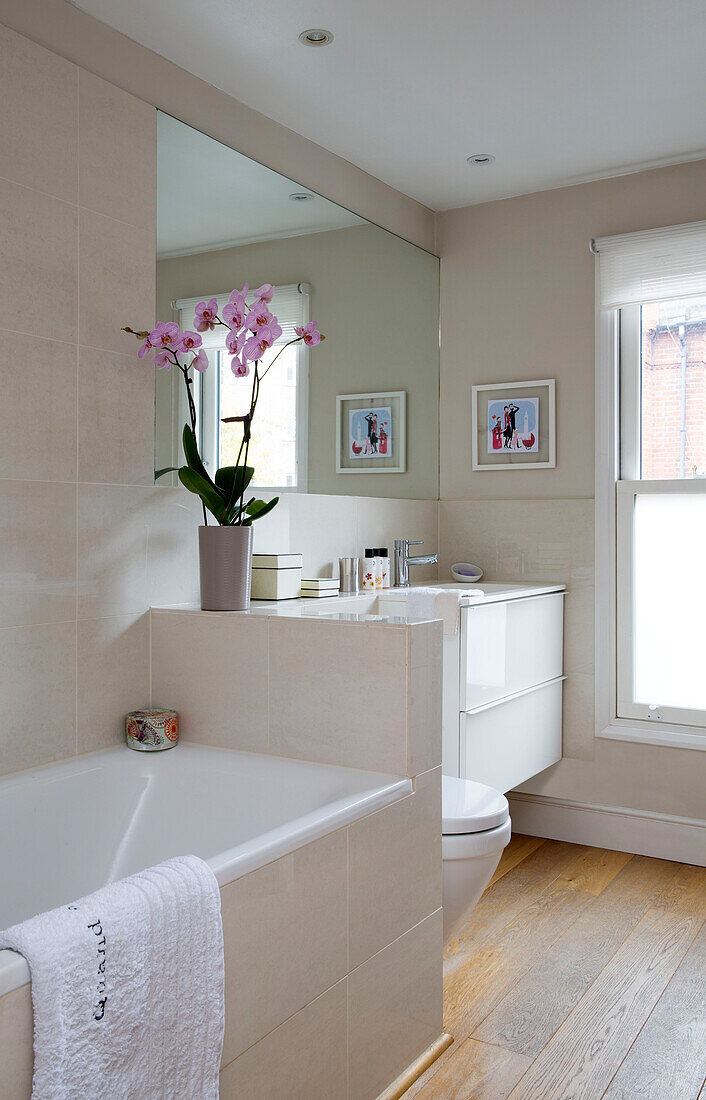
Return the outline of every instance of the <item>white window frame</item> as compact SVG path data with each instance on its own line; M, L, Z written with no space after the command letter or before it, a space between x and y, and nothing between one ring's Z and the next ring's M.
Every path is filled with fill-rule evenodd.
M596 733L597 738L665 746L706 750L706 728L688 724L688 711L681 711L682 722L672 721L670 708L660 708L661 718L618 717L618 648L627 644L624 635L632 614L631 585L621 584L621 602L618 606L618 571L633 573L631 560L626 564L626 555L631 552L631 520L636 492L679 492L706 491L706 484L696 480L651 482L637 481L638 471L625 459L621 470L620 431L638 431L638 407L634 390L624 387L622 403L620 397L620 314L617 309L603 310L597 307L595 333L596 357L596 425L595 429L596 479L595 561L596 565L595 697ZM618 522L622 523L622 556L619 561ZM596 302L600 302L598 280L596 271ZM630 637L628 658L632 669ZM626 354L633 355L628 342Z
M306 493L308 489L309 351L307 345L301 342L295 346L297 378L296 391L296 445L295 449L296 485L262 485L257 480L257 470L251 487L266 493L278 493L287 492ZM220 414L219 405L220 392L218 371L210 369L195 375L193 393L197 416L197 429L202 456L206 469L213 474L218 464L218 447ZM197 303L215 297L220 315L228 300L229 292L172 301L173 315L183 329L193 325L194 310ZM302 297L302 325L310 320L310 286L307 282L275 287L275 291L298 292ZM179 377L177 447L180 454L180 434L184 423L188 423L188 409L183 380ZM208 350L215 349L225 352L225 329L218 328L212 332L202 333L203 346ZM275 347L285 343L283 338Z

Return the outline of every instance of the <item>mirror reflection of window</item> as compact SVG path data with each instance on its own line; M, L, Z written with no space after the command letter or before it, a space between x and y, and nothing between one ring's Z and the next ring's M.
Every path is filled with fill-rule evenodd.
M326 340L313 351L286 351L262 383L249 454L257 491L315 493L436 500L439 490L439 258L160 111L157 120L157 318L193 330L194 304L212 297L225 300L233 289L270 283L278 289L271 307L286 333L296 323L314 318ZM400 473L374 467L368 462L339 474L340 449L337 438L337 396L403 392L406 396L405 432L407 461ZM239 425L221 425L221 418L243 413L253 379L234 379L224 347L226 330L202 334L210 362L209 370L194 380L200 446L208 469L236 461L242 431ZM155 470L178 466L183 462L181 439L186 416L183 380L176 372L156 371ZM158 479L159 486L179 484L176 473Z
M295 336L294 329L309 321L310 287L302 282L286 286L277 286L270 308L282 327L282 336L263 358L260 374L263 378L258 405L256 430L252 437L248 462L256 469L252 487L261 490L288 490L303 492L307 491L308 413L308 384L309 350L303 343L285 347ZM222 424L222 418L242 415L249 407L253 375L243 378L235 377L230 369L230 357L223 351L224 329L202 333L203 343L209 358L209 368L195 380L200 439L205 465L211 472L225 465L236 465L243 431L239 424ZM208 288L197 298L176 301L180 327L191 328L196 302L213 297ZM219 315L227 301L227 295L217 295ZM179 416L187 414L184 406Z

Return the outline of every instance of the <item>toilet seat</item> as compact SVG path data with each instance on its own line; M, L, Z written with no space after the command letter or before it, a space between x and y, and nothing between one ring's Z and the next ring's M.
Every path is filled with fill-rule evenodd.
M501 792L478 782L450 776L442 775L442 832L444 836L453 835L476 835L489 832L505 825L509 820L509 803Z

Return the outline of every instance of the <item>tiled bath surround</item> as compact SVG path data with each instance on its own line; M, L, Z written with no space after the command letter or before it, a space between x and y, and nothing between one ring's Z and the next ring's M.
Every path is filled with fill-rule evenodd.
M372 1100L441 1033L442 950L439 768L418 778L416 793L229 884L221 890L226 960L226 1029L221 1077L221 1100L254 1100L285 1095L321 1100ZM3 1100L29 1100L32 1070L32 1010L29 984L0 998L0 1040L4 1047L0 1083ZM439 858L418 865L419 844ZM379 832L384 832L388 853L379 851Z
M168 611L152 611L152 694L174 696L182 715L182 737L205 743L406 774L414 778L414 793L222 887L226 963L226 1026L221 1083L222 1100L245 1100L285 1094L315 1100L372 1100L442 1032L441 809L441 623L330 622L274 616ZM0 998L0 1045L6 1053L0 1073L2 1100L26 1100L30 1090L32 1019L29 985ZM370 675L375 666L384 665L384 675ZM236 663L235 654L247 654L247 661Z

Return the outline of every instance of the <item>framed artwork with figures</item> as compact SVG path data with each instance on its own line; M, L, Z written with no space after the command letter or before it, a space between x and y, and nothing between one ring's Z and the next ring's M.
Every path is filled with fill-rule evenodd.
M556 467L555 426L555 382L552 378L531 382L525 382L479 385L472 386L472 454L474 470L506 470L520 466L532 469Z
M337 406L336 439L337 473L401 473L406 471L406 391L390 391L381 393L338 395L336 399Z

